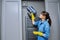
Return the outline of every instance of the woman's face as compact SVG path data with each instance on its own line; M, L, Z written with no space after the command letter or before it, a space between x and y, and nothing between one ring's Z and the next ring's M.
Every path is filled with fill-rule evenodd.
M46 17L47 16L43 16L41 13L39 17L42 19L45 19Z

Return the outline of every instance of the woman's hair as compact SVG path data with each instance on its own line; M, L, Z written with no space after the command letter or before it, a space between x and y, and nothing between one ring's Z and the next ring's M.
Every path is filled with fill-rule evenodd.
M48 12L44 11L43 11L40 13L44 16L46 16L46 21L47 19L49 24L51 27L51 19Z

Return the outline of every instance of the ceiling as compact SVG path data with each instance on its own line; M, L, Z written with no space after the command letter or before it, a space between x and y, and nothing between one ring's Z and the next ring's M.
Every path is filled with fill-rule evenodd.
M43 0L21 0L24 1L45 1Z

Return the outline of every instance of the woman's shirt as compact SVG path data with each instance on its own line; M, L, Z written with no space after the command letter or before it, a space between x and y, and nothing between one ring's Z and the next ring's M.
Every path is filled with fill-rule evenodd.
M43 32L43 37L48 38L50 34L50 28L49 24L47 20L43 21L43 23L40 19L40 21L37 21L33 24L36 25L37 25L38 29L39 32Z

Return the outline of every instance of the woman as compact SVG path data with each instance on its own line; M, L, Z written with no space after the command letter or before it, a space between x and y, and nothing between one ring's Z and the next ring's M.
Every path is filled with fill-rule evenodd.
M37 25L38 29L38 31L33 31L33 34L36 35L37 35L37 39L40 40L48 40L50 33L51 20L48 12L44 11L42 11L39 17L41 20L34 22L36 21L32 20L32 24L35 25Z

